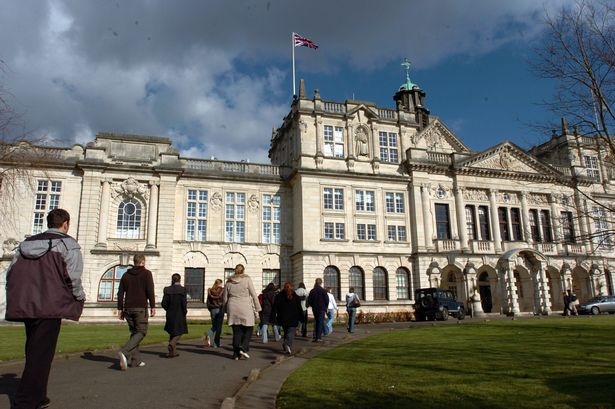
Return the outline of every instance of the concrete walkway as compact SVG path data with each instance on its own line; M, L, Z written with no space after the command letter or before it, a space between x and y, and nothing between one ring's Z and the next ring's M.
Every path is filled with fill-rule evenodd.
M374 334L424 325L435 325L431 322L420 323L405 322L395 323L358 325L354 334L347 333L343 326L339 326L321 343L312 343L310 339L298 337L293 348L295 355L289 356L282 354L281 343L272 341L264 345L257 336L252 338L250 359L236 361L232 359L231 336L223 338L221 348L203 348L198 340L182 341L178 347L179 357L172 359L166 358L166 344L144 347L141 355L147 366L140 368L129 368L126 372L120 371L115 351L100 351L75 354L57 354L52 369L48 392L54 409L97 409L120 408L130 409L205 408L274 408L276 397L285 379L296 369L312 357L332 347ZM9 408L9 403L16 390L23 367L23 360L0 364L0 409ZM436 324L457 324L456 319Z

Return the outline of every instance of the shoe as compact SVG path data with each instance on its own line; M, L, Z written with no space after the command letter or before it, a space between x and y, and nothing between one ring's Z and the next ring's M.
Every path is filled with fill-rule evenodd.
M205 341L207 345L207 346L211 347L211 339L209 335L207 335Z
M256 336L259 337L261 336L261 332L260 331L256 331Z
M120 368L122 371L126 371L128 366L128 364L126 356L125 356L122 351L118 352L119 362Z
M251 356L247 353L243 351L240 351L239 353L241 357L246 358L244 359L249 359L250 357Z
M318 341L315 337L314 339L313 337L312 342L318 342Z
M286 352L290 355L292 354L292 353L291 349L289 345L285 345Z
M236 355L233 359L237 361L239 360L239 357L237 356Z
M48 398L46 398L38 404L37 409L46 409L50 407L50 399Z
M137 367L142 367L146 366L145 362L141 361L140 363L135 366Z

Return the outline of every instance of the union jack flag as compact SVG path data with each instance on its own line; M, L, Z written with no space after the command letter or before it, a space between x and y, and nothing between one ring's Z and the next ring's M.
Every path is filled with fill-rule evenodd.
M294 42L294 46L297 47L302 46L314 49L318 49L318 45L316 44L311 40L307 38L303 37L296 33L293 33Z

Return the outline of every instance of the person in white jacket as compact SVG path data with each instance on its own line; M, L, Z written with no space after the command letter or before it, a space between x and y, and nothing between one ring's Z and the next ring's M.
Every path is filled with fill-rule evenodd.
M324 335L328 335L333 332L333 322L335 318L338 309L336 301L334 296L331 292L331 287L327 287L326 290L329 298L329 302L327 312L327 322L326 322Z

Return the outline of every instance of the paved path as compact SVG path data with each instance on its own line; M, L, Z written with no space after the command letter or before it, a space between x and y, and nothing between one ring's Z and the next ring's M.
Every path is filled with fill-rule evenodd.
M309 339L298 337L295 342L293 350L297 353L291 357L283 355L279 342L260 343L260 338L253 337L249 360L233 361L229 335L222 339L222 348L202 348L198 340L182 341L178 347L179 357L172 359L165 358L166 344L144 347L141 355L147 366L140 368L130 368L124 372L119 370L117 357L114 351L89 352L65 355L57 354L53 365L48 389L53 409L97 409L120 408L128 409L207 408L273 408L276 396L284 381L292 371L312 357L331 347L376 333L424 325L435 325L430 322L422 323L406 322L385 324L359 325L354 334L348 334L341 325L321 343L312 343ZM9 398L14 395L23 367L23 360L0 364L0 409L9 409ZM456 324L456 319L437 324Z

